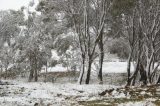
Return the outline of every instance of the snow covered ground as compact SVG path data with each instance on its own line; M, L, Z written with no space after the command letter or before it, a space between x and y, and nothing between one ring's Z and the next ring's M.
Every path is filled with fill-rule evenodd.
M100 96L99 94L107 89L115 89L119 87L117 86L92 84L90 85L81 85L68 83L64 84L58 84L39 82L30 82L13 80L9 80L7 84L8 85L0 85L0 106L93 106L92 103L91 105L89 104L93 101L99 101L96 103L100 105L99 106L101 106L100 104L102 103L107 105L108 102L105 100L107 100L111 101L115 99L130 98L130 95L127 94L127 95L122 92L120 93L115 90L110 94L106 94L105 96ZM115 106L156 106L151 102L155 100L148 99L148 100L137 101L134 102L120 103ZM2 81L5 82L5 80ZM97 106L99 105L93 105Z
M126 73L127 66L127 62L122 62L116 61L118 62L104 62L103 67L103 73ZM64 67L60 64L59 64L54 67L48 67L48 72L62 72L67 71L69 70L65 67ZM133 73L134 69L133 64L131 64L131 70ZM96 69L94 65L92 65L92 71L95 71ZM41 72L46 72L45 68L45 66Z
M103 67L103 72L106 73L126 73L127 71L126 72L127 66L127 62L104 62ZM133 73L134 69L133 64L131 64L131 70Z
M1 85L0 88L0 106L33 106L37 103L42 105L43 106L69 106L73 104L77 105L77 101L82 100L87 100L95 98L97 95L98 97L98 93L101 92L107 88L111 88L115 86L101 85L87 85L69 84L71 83L65 84L58 84L39 82L33 82L15 81L9 81L10 84L15 84L13 85Z

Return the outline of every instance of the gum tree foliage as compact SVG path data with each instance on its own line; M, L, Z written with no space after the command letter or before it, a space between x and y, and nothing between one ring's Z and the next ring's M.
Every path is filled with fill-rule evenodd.
M73 44L77 46L79 46L78 51L82 52L81 53L81 55L82 67L79 82L81 84L85 68L86 66L87 70L87 78L85 84L89 84L91 69L92 64L95 58L96 58L95 51L96 53L96 48L99 44L100 56L100 69L98 77L102 83L102 68L104 55L103 46L103 33L107 30L103 30L105 26L106 14L109 9L110 5L110 1L103 0L99 1L95 0L86 0L81 1L77 0L47 0L49 1L42 0L39 4L37 10L41 11L45 16L44 21L49 21L50 23L54 23L54 28L52 30L57 27L61 27L58 29L63 29L63 33L64 33L64 29L68 30L69 29L74 32L77 39L76 38L76 43ZM62 19L56 20L58 19L54 18L58 16ZM55 33L52 34L56 35Z
M126 43L126 40L119 38L117 38L113 40L112 41L111 43L107 45L108 51L112 54L117 54L118 57L123 60L123 59L127 59L128 58L129 50L128 43Z
M16 71L11 69L18 67L17 66L17 64L15 62L16 57L15 56L15 49L14 51L15 40L16 36L20 33L20 28L19 26L23 24L24 24L23 21L24 18L23 17L24 15L22 11L20 10L18 11L11 10L7 11L1 11L0 14L0 50L1 48L0 53L1 51L0 56L1 66L1 70L6 72L6 76L8 72L9 71L13 71L11 72Z
M43 22L42 21L42 17L33 12L31 12L27 10L28 13L27 20L25 15L24 14L25 9L24 6L21 10L17 11L13 11L13 10L4 12L0 15L2 16L0 23L1 27L1 47L1 58L2 68L5 68L6 72L9 70L19 71L18 72L17 74L22 74L22 72L25 76L29 71L29 81L32 81L33 77L36 82L38 79L38 75L43 65L46 65L49 60L51 56L51 46L52 48L51 36L45 32L47 30L46 29Z
M2 68L6 67L6 69L11 65L16 65L16 70L18 70L25 75L29 72L29 81L32 81L33 77L35 82L38 80L38 75L43 65L47 66L47 63L50 62L51 53L51 49L55 48L54 47L53 44L55 44L54 40L57 40L55 36L52 36L56 33L62 33L57 30L60 28L60 25L56 24L57 25L54 29L51 22L51 24L47 21L44 19L43 15L39 16L34 12L29 11L30 6L34 6L30 4L27 8L26 8L27 7L22 7L21 11L17 11L3 12L1 16L5 18L1 18L1 24L0 22L1 28L1 40L2 45L7 45L7 47L4 47L2 53L1 54L1 58ZM27 17L22 13L26 12L27 13Z
M24 22L26 23L22 32L20 36L18 36L17 45L16 45L19 50L19 52L18 54L21 59L20 62L21 64L24 60L24 62L28 63L28 67L26 67L29 71L29 81L33 81L32 80L34 77L34 81L38 81L38 75L41 70L42 66L47 64L47 62L51 56L51 47L52 45L50 40L51 38L51 36L45 33L45 27L43 22L42 21L42 17L37 15L33 12L31 12L30 14L29 12L28 19Z
M142 81L144 85L155 82L155 72L157 72L157 69L159 65L159 52L158 54L159 48L159 41L158 43L159 38L160 26L159 22L160 17L159 4L160 2L156 0L137 0L133 2L129 0L123 1L119 0L115 6L116 7L119 14L118 18L119 22L118 24L121 31L121 34L123 38L127 40L130 49L127 68L128 78L127 85L133 85L135 84L135 80L139 71L140 75L140 81ZM130 67L131 62L135 62L135 70L133 74L131 76ZM121 7L122 3L124 6ZM127 4L125 3L128 2Z
M77 38L73 29L73 25L71 16L68 14L65 13L70 11L68 11L68 9L70 7L65 7L71 3L71 2L63 0L54 0L46 1L44 0L40 2L37 8L37 10L41 12L43 17L43 22L45 23L47 32L52 36L53 47L52 49L56 50L60 58L57 63L63 64L64 66L68 67L68 70L72 70L73 68L71 67L80 67L79 62L80 59L79 58L80 53L78 52L80 51L78 47L78 38Z

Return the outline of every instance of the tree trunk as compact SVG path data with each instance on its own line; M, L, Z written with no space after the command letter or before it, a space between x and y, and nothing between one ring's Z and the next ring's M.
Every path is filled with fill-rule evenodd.
M31 66L29 77L28 81L31 82L33 78L34 74L33 76L34 73L34 69L33 64L31 58L30 59L30 68Z
M33 61L32 54L31 52L29 56L30 64L30 68L31 66L29 77L28 81L31 82L34 76L34 70Z
M46 63L46 67L45 74L45 78L44 82L48 81L47 80L48 67L47 61Z
M6 66L5 69L5 74L4 78L6 79L8 76L8 70Z
M91 63L90 58L88 62L88 67L86 80L85 84L89 84L90 78L91 69L92 61Z
M150 82L153 83L156 73L160 64L158 63L153 69L152 67L152 72L149 79ZM154 61L153 63L155 63ZM154 66L154 65L153 64L153 66Z
M132 86L136 85L135 84L135 82L138 74L139 68L139 63L140 59L138 59L138 60L134 74L133 73Z
M103 84L103 75L102 70L103 66L104 54L104 52L103 43L102 38L99 43L100 54L99 63L99 67L98 78L100 82L98 83Z
M0 75L0 79L1 81L3 70L3 68L1 64L1 67Z
M127 85L128 87L131 83L130 74L131 76L130 72L131 62L132 56L132 52L131 52L128 58L127 67Z
M34 72L35 82L39 81L38 80L38 72L37 68L38 70L37 63L37 58L35 54L34 59L34 63L35 61L34 68L35 74Z
M38 73L36 68L35 71L35 77L34 75L35 79L35 82L39 81L38 80Z
M103 60L102 57L103 59L102 55L101 57L99 65L100 64L98 75L98 78L100 82L99 83L99 84L103 84L103 79L102 68L103 64Z
M31 82L33 78L33 74L34 74L33 68L31 68L30 71L30 73L28 81Z
M147 73L144 69L142 64L140 64L140 77L141 75L140 81L144 82L143 83L143 85L147 85Z
M139 40L138 45L139 51L138 51L136 63L137 63L135 69L133 76L132 74L132 78L131 81L132 79L131 84L133 87L135 84L136 79L138 74L138 72L140 68L140 63L141 53L140 46L140 42Z
M80 74L78 81L79 84L82 84L83 77L85 68L85 56L86 55L82 54L82 66Z
M147 56L147 64L146 68L147 76L148 76L147 79L149 83L151 83L151 79L150 81L151 75L151 66L153 62L153 53L149 59Z
M150 62L147 62L146 71L147 72L149 73L147 73L148 79L150 76ZM149 79L147 80L150 82Z
M157 84L160 84L160 74L159 77L157 81Z

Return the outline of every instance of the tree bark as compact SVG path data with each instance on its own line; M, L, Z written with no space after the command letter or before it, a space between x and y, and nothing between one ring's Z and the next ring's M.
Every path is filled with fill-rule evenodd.
M34 60L34 64L35 62L34 67L34 69L35 73L34 71L35 82L39 81L38 80L38 69L37 64L38 66L37 62L38 63L36 54L35 52Z
M152 56L151 58L147 58L147 63L146 70L148 78L147 76L147 78L149 83L151 83L150 76L151 78L151 71L150 73L151 69L152 60Z
M104 54L103 40L103 36L102 34L99 42L100 55L99 62L99 67L98 78L100 82L98 83L103 84L103 75L102 70L103 66Z
M32 68L30 69L30 73L28 81L31 82L32 81L34 72Z
M139 63L140 59L138 59L138 60L135 71L133 75L133 78L131 83L133 83L130 85L134 86L135 84L136 79L138 74L139 68Z
M78 81L79 84L82 84L83 76L84 76L85 66L85 54L82 54L82 71L81 69L80 75Z
M132 54L132 50L128 58L127 67L127 85L128 87L131 83L130 74L131 76L130 70L131 64Z
M142 64L140 64L140 77L141 75L140 81L144 82L143 83L143 85L147 85L147 73L144 69Z
M30 53L29 56L30 64L30 68L31 66L29 77L28 81L31 82L34 76L34 72L33 63L32 53Z
M90 79L91 67L92 63L89 58L88 64L87 75L85 84L89 84Z
M159 62L156 66L154 64L153 66L155 66L155 67L152 68L152 72L149 79L150 82L153 83L154 79L155 76L157 71L160 64ZM154 61L154 63L155 63L155 62Z
M160 74L159 77L157 81L157 84L160 84Z

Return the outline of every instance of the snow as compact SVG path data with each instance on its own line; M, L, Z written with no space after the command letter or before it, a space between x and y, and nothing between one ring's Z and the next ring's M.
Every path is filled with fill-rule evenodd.
M103 73L126 73L127 71L126 72L127 66L127 62L104 62L103 69ZM68 71L66 67L64 67L60 64L59 64L54 67L48 67L48 72L61 72ZM134 68L132 64L131 66L131 72L135 71L134 70ZM95 70L95 66L92 66L92 67L93 70L91 70L95 72L96 68ZM40 72L45 72L45 69L44 69Z
M81 85L68 83L66 84L55 84L47 82L48 83L40 82L33 82L15 81L10 81L9 79L9 82L14 84L15 85L10 85L2 86L0 94L1 93L2 95L2 92L6 94L7 95L1 96L0 97L0 106L12 106L13 104L16 106L32 106L36 103L39 103L43 101L44 106L45 105L49 104L53 104L53 106L60 104L60 106L67 106L68 102L71 103L77 103L77 101L88 100L93 100L98 98L98 93L99 93L103 91L107 88L114 88L117 86L103 85L93 85L95 84L89 85Z
M144 95L147 93L144 91L143 91L139 94Z
M127 62L104 62L103 67L103 72L106 73L126 73L127 71L126 72L127 66ZM131 72L135 71L134 70L134 68L132 64L131 66Z
M59 58L57 51L52 49L51 51L52 55L51 59L52 58L56 60L59 60L60 56Z
M47 68L47 72L63 72L68 71L66 67L64 67L60 64L59 64L54 67L49 67ZM41 72L44 73L42 72L46 72L45 66L44 68L42 68Z
M103 65L103 71L104 75L106 73L127 73L127 63L126 61L122 62L117 58L119 57L114 56L116 55L110 54L108 53L105 57L105 59ZM54 67L48 67L48 72L61 72L68 71L68 69L67 68L62 66L61 64L58 64ZM60 58L58 55L57 51L53 49L52 50L52 56L51 58L55 60L59 60ZM97 70L95 65L93 63L92 66L92 70L94 73L96 69ZM135 71L134 70L134 67L132 63L131 64L131 72ZM96 59L95 62L97 65L99 61ZM40 72L45 72L45 71L44 67L43 70ZM155 68L157 64L156 62L155 66ZM160 66L157 68L160 69ZM78 69L75 71L79 71ZM67 51L70 52L70 50Z
M46 82L48 83L40 82L28 82L23 79L20 80L2 80L3 82L7 81L10 85L4 85L0 86L0 106L34 106L36 102L37 103L41 106L72 106L70 105L76 106L80 106L80 104L78 103L85 101L85 102L94 101L100 101L102 102L97 102L97 104L106 104L110 105L108 101L104 101L107 100L122 99L124 98L129 99L131 98L129 94L124 94L124 92L119 92L115 89L120 87L121 86L105 85L93 84L87 85L83 84L83 85L68 83L63 84L59 83L54 83ZM152 102L156 101L158 99L154 98L150 98L148 99L144 99L140 101L131 101L133 102L128 101L117 104L119 106L155 106ZM107 94L103 96L98 95L107 89L114 89L111 94ZM84 106L86 105L81 105Z

